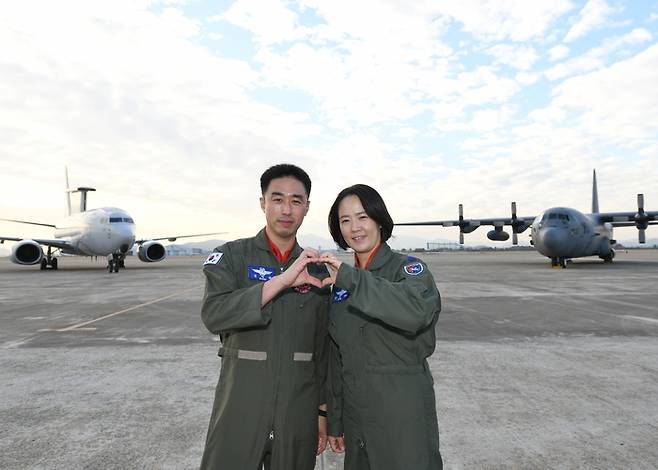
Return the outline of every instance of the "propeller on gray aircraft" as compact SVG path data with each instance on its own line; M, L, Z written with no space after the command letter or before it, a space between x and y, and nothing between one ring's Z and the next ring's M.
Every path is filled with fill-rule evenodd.
M638 240L640 244L644 244L646 241L645 231L648 227L650 218L644 211L644 194L638 194L637 197L638 208L638 212L634 216L635 225L638 230Z

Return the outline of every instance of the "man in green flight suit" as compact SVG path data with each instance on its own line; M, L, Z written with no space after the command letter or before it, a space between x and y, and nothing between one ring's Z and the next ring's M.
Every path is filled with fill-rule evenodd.
M261 177L261 207L266 217L266 227L254 237L229 242L217 248L204 263L206 286L201 313L204 324L212 333L220 335L222 364L201 465L201 469L242 470L260 470L263 465L269 470L313 470L316 457L326 446L326 418L320 416L326 409L324 391L326 377L328 337L327 332L328 292L319 279L308 275L307 264L317 262L318 253L311 249L302 250L296 241L296 233L308 211L311 182L305 171L293 165L281 164L267 169Z

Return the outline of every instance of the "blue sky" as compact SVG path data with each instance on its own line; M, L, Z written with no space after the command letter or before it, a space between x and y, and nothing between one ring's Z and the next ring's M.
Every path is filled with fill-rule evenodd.
M645 192L647 209L657 210L658 198L658 2L593 0L420 2L319 0L157 1L119 1L6 2L0 8L0 212L8 217L53 221L63 212L63 166L68 163L73 184L95 186L91 205L114 205L128 210L138 222L143 237L178 231L228 230L231 238L252 235L263 224L258 205L258 176L269 165L287 160L306 168L314 180L312 209L301 231L327 237L326 214L335 194L344 187L361 181L380 189L396 221L452 218L461 202L471 217L506 215L511 200L517 201L520 215L532 215L551 206L566 205L585 211L590 208L591 170L597 167L602 211L634 210L636 193ZM403 228L398 233L432 239L457 237L453 231L425 228ZM26 228L1 224L2 235L28 236ZM466 237L473 243L486 239L483 229ZM633 230L623 229L617 238L635 238Z

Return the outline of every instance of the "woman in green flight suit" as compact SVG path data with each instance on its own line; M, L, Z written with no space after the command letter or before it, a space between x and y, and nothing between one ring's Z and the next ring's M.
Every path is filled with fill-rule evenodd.
M329 228L335 242L344 249L351 248L355 254L355 267L342 263L331 253L322 254L320 260L328 266L333 286L330 320L331 348L329 375L328 418L328 432L332 450L345 453L345 470L433 470L442 468L433 381L426 358L435 350L435 328L440 309L440 296L431 273L423 261L393 252L386 243L392 233L393 222L380 195L370 186L359 184L345 189L339 193L329 213Z

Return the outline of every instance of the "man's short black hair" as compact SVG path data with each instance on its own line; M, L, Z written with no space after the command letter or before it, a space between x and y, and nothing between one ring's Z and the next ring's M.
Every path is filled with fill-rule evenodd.
M310 197L311 187L311 181L309 176L303 169L291 164L277 164L267 169L262 175L260 179L261 191L264 196L269 186L270 182L274 179L282 177L292 177L300 181L304 186L308 197Z
M391 236L393 228L393 221L380 194L373 188L364 184L357 184L344 189L339 193L330 210L328 218L329 229L333 239L340 248L347 249L348 245L341 233L338 209L340 202L346 197L352 195L358 197L367 215L379 225L381 226L380 232L382 242L387 241Z

